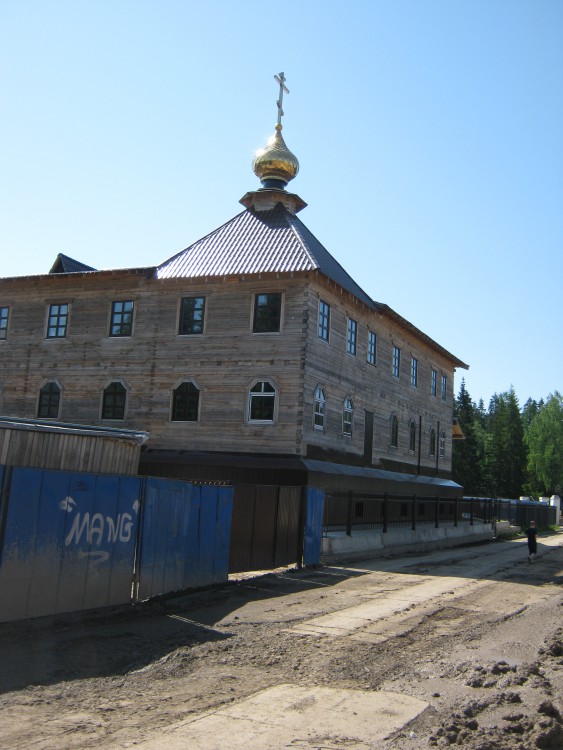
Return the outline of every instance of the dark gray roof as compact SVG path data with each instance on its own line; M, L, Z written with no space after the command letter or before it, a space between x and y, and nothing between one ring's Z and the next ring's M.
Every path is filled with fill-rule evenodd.
M374 304L370 298L296 216L279 203L272 210L256 212L251 209L243 211L228 222L157 267L156 278L189 278L267 273L285 273L318 270L372 308Z
M91 271L95 271L96 269L69 257L61 253L59 253L54 263L49 272L50 274L84 272Z

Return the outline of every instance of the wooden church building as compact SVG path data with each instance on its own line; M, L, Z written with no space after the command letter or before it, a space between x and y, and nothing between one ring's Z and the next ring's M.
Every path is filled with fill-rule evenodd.
M282 76L275 134L266 148L256 154L252 166L262 185L241 198L242 212L159 266L118 270L96 270L61 254L48 274L0 279L0 414L4 416L145 431L150 436L141 453L140 473L207 481L293 485L310 484L341 489L399 492L416 485L421 494L444 494L461 489L451 481L454 371L468 366L382 302L374 301L350 276L298 217L306 203L286 187L298 173L299 163L283 141L281 120Z

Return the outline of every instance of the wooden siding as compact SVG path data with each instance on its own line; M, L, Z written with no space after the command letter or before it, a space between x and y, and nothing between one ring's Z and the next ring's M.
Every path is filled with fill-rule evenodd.
M170 279L157 280L135 270L0 280L0 305L11 307L7 339L0 342L0 389L3 413L28 419L36 416L38 393L46 382L56 380L62 388L60 419L69 422L120 427L150 432L149 447L161 449L306 455L310 446L358 463L364 459L364 410L374 413L373 466L418 468L418 419L422 418L421 469L428 473L450 470L454 369L448 360L393 321L371 309L317 273L203 280ZM253 334L251 328L254 293L283 292L283 323L281 333ZM258 380L270 380L277 390L277 408L273 424L250 423L247 418L248 390ZM198 422L171 422L171 393L184 380L193 380L201 391ZM177 336L179 303L182 296L206 296L204 334L189 336ZM126 418L120 422L101 420L102 390L113 381L121 381L127 390ZM133 299L135 307L132 337L109 338L111 302ZM67 338L45 339L48 305L54 303L70 304L69 327ZM313 392L322 383L327 395L326 430L313 429ZM317 337L318 298L331 304L331 331L328 345ZM446 431L446 456L438 461L429 455L430 428ZM355 405L352 437L342 435L342 404L347 395ZM348 316L358 322L356 357L346 353L346 330ZM377 366L367 363L367 329L377 333ZM402 357L400 379L391 377L391 346L400 346ZM390 448L390 420L393 413L399 420L399 447ZM417 448L414 453L408 450L408 420L416 420ZM419 359L418 388L410 385L410 356ZM438 371L437 397L430 396L430 368ZM448 376L447 401L440 400L440 375Z

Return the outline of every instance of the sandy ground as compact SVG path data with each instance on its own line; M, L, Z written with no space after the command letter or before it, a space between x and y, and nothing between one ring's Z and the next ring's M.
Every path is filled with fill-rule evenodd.
M321 750L413 750L417 748L458 746L472 750L563 748L563 533L539 538L539 558L530 565L522 541L494 542L451 550L307 570L289 570L236 580L220 587L142 605L130 611L41 620L0 626L0 748L9 749L161 748L305 748ZM252 728L231 718L244 706L261 706L272 718L268 739L253 740ZM285 722L283 696L303 711L305 725L299 733ZM384 722L401 702L420 707L408 723ZM328 709L332 720L314 727L314 705ZM207 728L209 742L194 742L196 728ZM213 734L220 721L223 734ZM375 718L370 734L369 713Z

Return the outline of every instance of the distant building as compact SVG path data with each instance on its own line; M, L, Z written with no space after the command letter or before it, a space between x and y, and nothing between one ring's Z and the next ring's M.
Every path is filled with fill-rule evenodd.
M263 186L240 199L245 210L160 266L119 270L95 270L60 254L48 275L0 279L0 413L7 416L126 428L151 433L141 457L141 472L189 478L285 484L322 483L337 487L387 489L410 478L435 488L450 486L454 371L468 366L384 304L372 300L296 216L306 203L285 188L298 172L298 163L281 136L281 108L272 142L254 158L253 167Z

